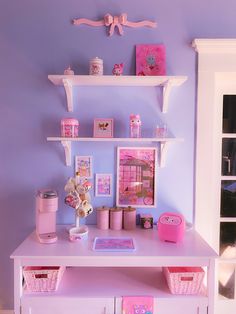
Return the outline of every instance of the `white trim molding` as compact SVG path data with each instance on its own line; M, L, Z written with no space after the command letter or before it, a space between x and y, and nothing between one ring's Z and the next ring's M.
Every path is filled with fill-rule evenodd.
M235 54L236 52L236 39L195 39L192 43L192 47L199 53L207 53L220 54L224 53L228 54L231 53Z

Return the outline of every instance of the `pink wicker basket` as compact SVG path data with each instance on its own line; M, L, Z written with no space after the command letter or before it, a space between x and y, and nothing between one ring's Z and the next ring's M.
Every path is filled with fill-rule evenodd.
M163 271L167 281L168 286L172 294L181 294L185 295L190 294L198 294L201 290L205 272L204 271L201 267L163 267Z
M62 278L63 274L65 270L65 267L53 266L49 266L45 267L41 266L27 266L23 268L23 274L25 281L26 285L26 289L31 292L47 292L56 291Z

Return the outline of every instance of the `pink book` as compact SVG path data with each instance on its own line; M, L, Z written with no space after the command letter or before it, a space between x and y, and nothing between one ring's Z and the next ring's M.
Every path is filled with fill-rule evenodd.
M122 300L122 314L153 314L153 297L149 296L124 296Z
M156 44L158 45L153 44L149 45L136 45L136 75L141 76L147 76L166 75L166 57L165 46L161 44Z

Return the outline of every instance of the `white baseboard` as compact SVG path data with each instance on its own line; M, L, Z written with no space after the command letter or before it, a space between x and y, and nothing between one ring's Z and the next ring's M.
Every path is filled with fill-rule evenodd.
M1 310L0 308L0 314L14 314L14 310Z

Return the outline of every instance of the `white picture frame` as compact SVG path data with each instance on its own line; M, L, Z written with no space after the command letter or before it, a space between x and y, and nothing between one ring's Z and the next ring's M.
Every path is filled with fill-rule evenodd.
M78 155L76 156L75 157L75 173L80 173L78 174L82 177L91 178L93 177L92 168L92 156L82 156Z
M111 197L112 195L112 174L108 173L97 173L95 176L95 196L98 197Z
M114 133L113 134L114 123L114 119L112 118L95 118L94 121L93 137L98 138L112 138Z
M138 208L155 208L157 203L156 199L157 191L156 185L157 165L157 147L117 147L117 173L116 196L116 206L132 206Z

